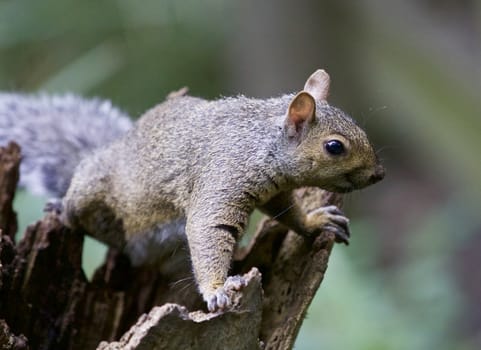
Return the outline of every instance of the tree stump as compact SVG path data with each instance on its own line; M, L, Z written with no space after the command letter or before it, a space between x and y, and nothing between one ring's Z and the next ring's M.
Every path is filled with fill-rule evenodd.
M49 213L40 221L28 227L22 240L15 244L16 216L12 209L12 202L18 175L20 156L19 147L12 143L0 150L0 349L7 349L217 349L291 349L308 308L323 278L335 239L334 234L325 231L309 239L290 231L279 223L266 217L261 222L249 245L236 251L232 274L243 274L248 283L235 301L233 309L224 313L208 313L196 290L191 276L164 276L153 266L133 267L121 252L110 249L102 266L97 269L92 280L88 281L82 269L83 234L64 227L55 214ZM313 188L304 188L297 191L297 199L306 211L328 204L341 205L341 196ZM181 279L188 282L177 283Z

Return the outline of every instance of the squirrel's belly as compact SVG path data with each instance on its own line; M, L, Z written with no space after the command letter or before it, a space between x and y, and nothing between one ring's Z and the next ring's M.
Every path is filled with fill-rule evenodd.
M173 265L176 265L179 259L184 263L188 263L188 254L179 254L179 252L187 252L186 246L185 225L185 218L181 218L162 225L157 225L149 230L137 234L127 241L124 251L129 257L133 265L136 266L145 264L156 265L164 269L170 270L174 268Z

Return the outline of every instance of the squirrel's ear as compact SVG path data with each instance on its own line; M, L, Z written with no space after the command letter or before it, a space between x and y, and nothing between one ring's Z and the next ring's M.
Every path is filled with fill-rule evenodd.
M330 78L328 74L325 70L319 69L313 73L308 79L305 84L304 90L313 96L315 100L322 101L326 101L328 94L329 94Z
M305 91L300 91L292 100L289 105L286 121L286 126L289 137L296 137L300 136L303 129L307 125L314 120L315 116L315 101L313 97L309 93Z

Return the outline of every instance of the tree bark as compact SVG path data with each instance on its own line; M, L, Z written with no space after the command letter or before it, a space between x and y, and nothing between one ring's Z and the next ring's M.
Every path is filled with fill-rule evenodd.
M7 235L12 239L14 239L17 228L17 218L15 213L13 210L13 200L17 183L19 179L20 148L16 143L11 143L5 148L0 148L0 229L2 229L5 235Z
M82 269L83 234L63 227L56 214L49 213L40 221L28 227L24 237L17 245L14 241L15 214L11 208L15 184L18 179L19 147L12 144L5 148L0 148L0 285L0 348L9 349L207 349L291 349L308 308L322 280L335 238L332 233L323 232L315 237L307 238L290 231L275 220L263 218L249 245L237 250L232 274L244 274L248 284L236 297L232 310L222 313L208 313L192 281L192 276L187 276L188 283L177 283L181 279L185 280L186 276L162 276L155 267L133 267L121 252L110 249L103 264L95 273L92 281L88 281ZM328 204L341 205L341 197L315 188L305 188L297 191L297 199L306 211Z

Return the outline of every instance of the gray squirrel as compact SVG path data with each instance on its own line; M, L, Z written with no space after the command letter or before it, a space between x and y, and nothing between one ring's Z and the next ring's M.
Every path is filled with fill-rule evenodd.
M196 284L210 311L224 310L230 307L232 294L243 287L244 282L240 276L228 276L235 245L244 232L250 214L256 208L276 218L294 231L313 234L324 228L330 228L340 241L348 241L348 220L340 210L333 206L322 207L306 214L296 206L291 196L292 190L304 186L314 186L335 192L348 192L376 183L384 177L384 171L364 131L345 113L327 103L330 79L325 70L317 70L308 78L301 92L268 99L256 99L239 96L210 101L178 93L149 110L132 126L127 116L105 101L83 99L73 96L53 97L0 94L0 145L12 139L21 145L25 156L21 171L21 184L41 192L61 198L58 207L63 223L68 227L79 228L111 246L124 248L135 264L154 261L175 236L187 241Z

